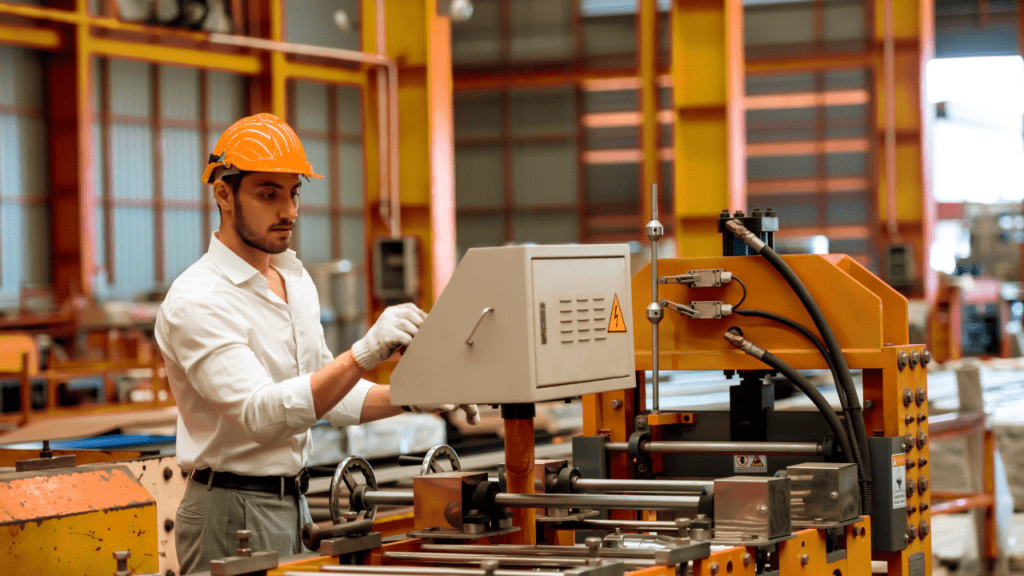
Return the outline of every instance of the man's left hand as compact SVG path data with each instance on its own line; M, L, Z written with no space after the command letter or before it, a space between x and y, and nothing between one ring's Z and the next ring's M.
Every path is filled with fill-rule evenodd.
M464 410L466 414L466 422L472 425L477 425L480 421L479 410L476 404L466 404L462 405L448 404L443 404L439 405L412 406L410 411L418 413L438 413L454 411L457 407Z

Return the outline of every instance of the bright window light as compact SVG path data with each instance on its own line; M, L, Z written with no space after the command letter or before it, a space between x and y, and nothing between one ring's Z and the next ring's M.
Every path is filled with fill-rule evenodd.
M829 254L829 240L826 236L820 235L815 235L810 240L811 253L816 254Z

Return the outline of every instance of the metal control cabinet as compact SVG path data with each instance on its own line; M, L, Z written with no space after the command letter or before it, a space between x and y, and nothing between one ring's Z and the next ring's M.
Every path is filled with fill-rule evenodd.
M634 342L628 246L624 245L557 245L469 249L391 376L391 399L397 405L452 403L530 403L635 387Z

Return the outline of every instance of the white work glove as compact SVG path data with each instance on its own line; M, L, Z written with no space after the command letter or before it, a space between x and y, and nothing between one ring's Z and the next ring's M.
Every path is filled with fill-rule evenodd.
M358 365L365 370L369 370L390 357L398 348L409 345L428 314L413 304L407 303L386 308L379 318L363 338L356 342L352 347L352 354Z
M429 414L454 411L457 407L465 411L467 424L476 425L480 422L479 410L476 404L465 404L456 406L455 404L442 404L438 405L414 406L409 407L409 411L416 413L431 413Z

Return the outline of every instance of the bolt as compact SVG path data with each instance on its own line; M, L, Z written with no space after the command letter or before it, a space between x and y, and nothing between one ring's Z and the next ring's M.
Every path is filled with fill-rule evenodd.
M486 559L481 562L480 568L485 572L485 576L493 576L498 568L499 564L498 560L492 559Z
M917 527L912 524L908 524L907 529L908 543L914 541L917 537Z
M635 427L639 429L644 429L648 427L648 418L645 416L638 416L635 421Z
M829 495L830 499L834 501L839 499L839 493L836 491L831 491Z
M908 452L914 448L915 442L914 436L908 432L905 437L905 451Z
M928 510L929 506L929 504L927 503L922 503L920 507L921 511L923 512Z
M618 399L614 399L610 401L611 408L616 409L621 408L623 403L622 404L622 400Z
M926 392L924 388L919 386L916 390L916 402L918 406L923 405L926 399Z
M165 467L163 471L163 476L165 480L165 481L169 481L173 476L173 472L171 468L169 467Z
M713 576L718 574L720 570L720 565L716 562L712 562L710 566L710 574Z
M923 449L927 442L927 434L923 431L919 431L917 437L917 445L918 449Z
M909 505L907 508L907 512L908 514L912 514L916 513L917 509L917 507L913 505Z
M119 551L114 551L113 556L117 562L117 568L114 576L126 576L130 575L130 571L128 569L127 562L131 555L129 550L123 550Z
M920 522L919 532L918 530L919 535L922 539L928 536L930 529L928 522Z
M906 462L906 467L908 470L913 468L915 467L915 463L912 459L908 459Z
M750 216L753 218L758 218L762 217L762 212L760 208L752 208Z
M239 540L239 546L236 554L240 557L248 557L252 555L252 550L250 547L249 540L252 534L251 530L238 530L236 534Z
M923 422L927 419L927 415L925 414L918 414L917 418L918 422Z
M923 495L928 489L929 482L927 478L921 478L918 483L918 492Z
M916 368L919 363L921 359L918 351L915 350L910 353L910 357L909 364L912 369Z
M922 457L918 459L918 465L921 467L925 466L928 462L929 461L925 458Z
M165 531L169 532L173 530L174 526L174 520L173 520L169 518L165 520L164 525Z
M909 387L904 389L903 394L903 402L905 407L910 405L914 401L913 391Z
M914 480L911 479L907 479L906 484L906 492L908 499L914 494L916 490L916 486Z
M807 566L809 563L810 559L808 554L801 554L800 559L801 566Z
M909 362L909 358L908 354L904 351L900 351L898 354L897 364L900 371L906 368Z
M734 212L733 217L736 218L741 218L745 217L745 213L742 210L738 210Z
M863 410L866 411L872 410L874 407L874 402L870 399L865 399L863 403Z
M909 426L909 425L913 423L915 419L913 415L909 414L905 416L905 424Z
M921 362L922 366L926 366L932 362L932 356L929 350L924 349L921 354Z
M757 506L757 511L762 515L767 515L768 511L768 507L766 504L762 503Z

